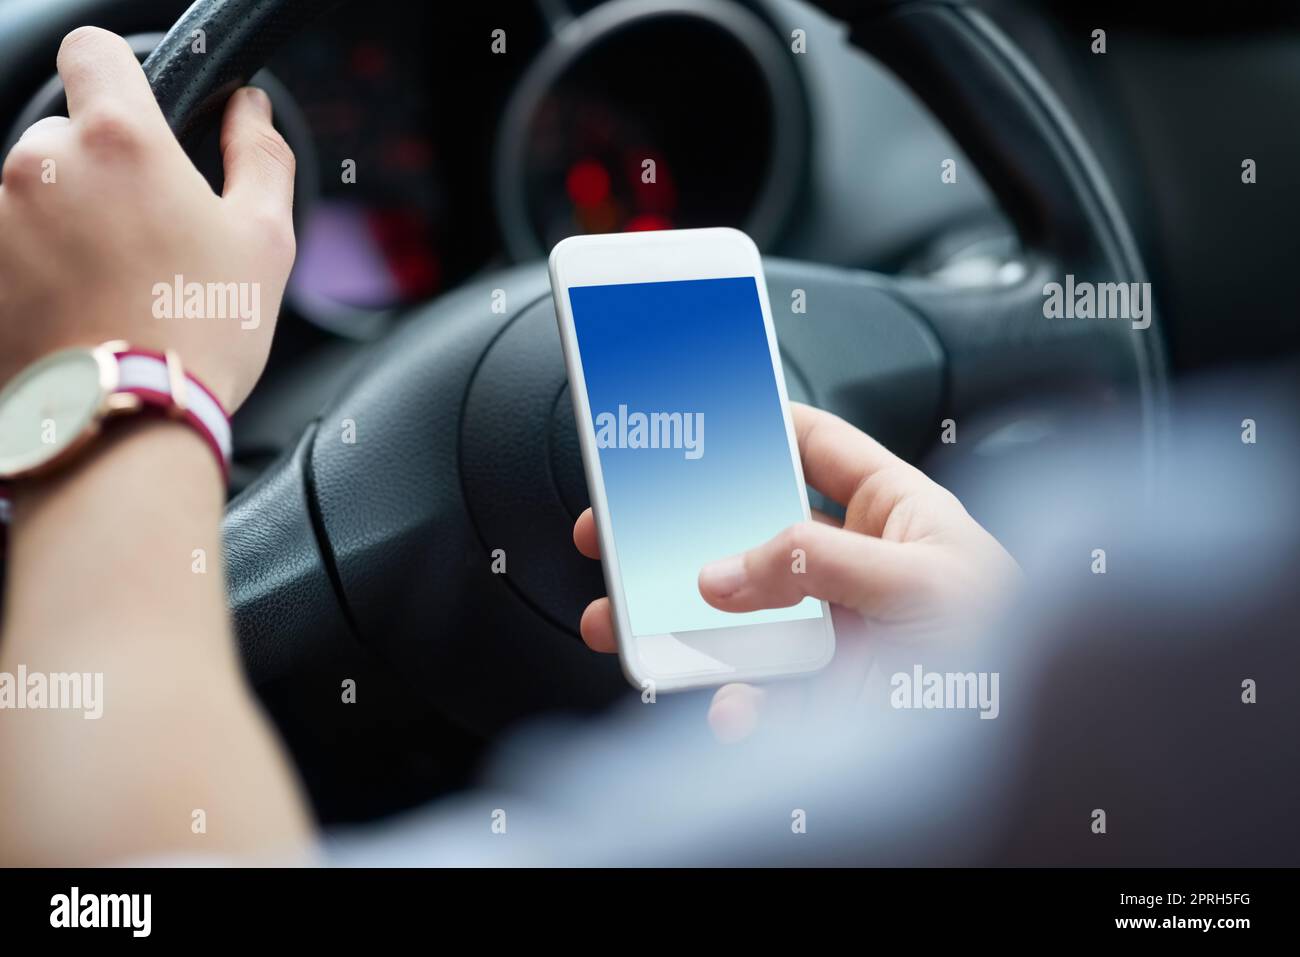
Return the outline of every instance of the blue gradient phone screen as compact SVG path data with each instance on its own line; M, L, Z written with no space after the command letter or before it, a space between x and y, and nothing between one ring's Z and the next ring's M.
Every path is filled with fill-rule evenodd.
M821 603L809 598L792 607L737 614L714 609L698 594L697 577L702 565L756 546L804 517L754 276L731 278L569 287L568 291L632 632L642 636L822 617Z

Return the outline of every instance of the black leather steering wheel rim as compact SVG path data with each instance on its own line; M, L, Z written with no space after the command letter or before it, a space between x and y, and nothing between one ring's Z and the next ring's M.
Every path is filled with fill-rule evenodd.
M587 653L575 639L576 610L600 589L599 574L571 553L566 525L583 494L572 486L577 447L565 448L573 419L555 418L564 381L544 268L524 266L471 284L439 300L374 349L366 369L330 405L293 450L229 508L225 527L232 607L250 673L259 682L285 674L329 643L359 641L406 672L449 716L487 734L534 710L607 702L624 688L613 661ZM824 0L819 4L851 25L851 40L890 68L925 101L979 169L1021 235L1028 274L1010 285L972 289L780 261L767 264L773 303L800 287L820 306L818 338L777 317L793 394L835 410L899 450L951 409L967 410L1064 382L1095 388L1137 385L1136 445L1150 479L1165 424L1165 369L1157 319L1143 332L1124 323L1044 320L1042 286L1071 272L1081 280L1145 282L1147 277L1131 233L1099 166L1069 117L1030 64L986 17L963 4L944 0ZM331 4L300 0L211 0L191 6L144 64L165 116L182 141L189 143L280 42ZM196 29L207 32L207 55L191 55L190 42ZM874 348L856 351L844 344L865 328ZM506 575L488 571L496 548L509 557ZM509 309L497 314L489 307L497 290L506 292ZM344 421L359 434L355 446L339 440Z
M248 82L287 38L334 6L339 0L195 0L158 44L142 66L166 120L182 144L190 147L208 125L215 122L230 94ZM192 50L196 30L213 41L201 55Z

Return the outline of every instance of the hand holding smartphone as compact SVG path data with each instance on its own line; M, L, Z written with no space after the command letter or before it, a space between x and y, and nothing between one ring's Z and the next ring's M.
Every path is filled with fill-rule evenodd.
M581 445L624 673L634 685L668 691L805 674L823 668L834 655L834 637L827 603L808 597L789 607L733 614L712 607L701 597L696 580L703 565L753 547L810 514L758 249L743 232L720 228L573 237L557 244L550 257L551 278ZM791 574L799 574L801 556L791 555Z

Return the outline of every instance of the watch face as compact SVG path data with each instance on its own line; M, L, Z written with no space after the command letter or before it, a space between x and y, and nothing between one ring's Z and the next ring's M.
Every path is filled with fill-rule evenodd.
M96 419L111 388L111 368L91 349L69 349L52 354L24 370L0 392L0 478L14 478L48 465L84 438Z

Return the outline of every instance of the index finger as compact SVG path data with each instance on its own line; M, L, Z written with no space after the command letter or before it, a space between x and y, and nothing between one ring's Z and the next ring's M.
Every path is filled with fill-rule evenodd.
M79 27L65 36L58 52L57 67L65 87L70 118L76 120L79 115L106 103L112 103L134 115L162 118L160 109L141 66L129 45L123 38L109 31L94 27Z

